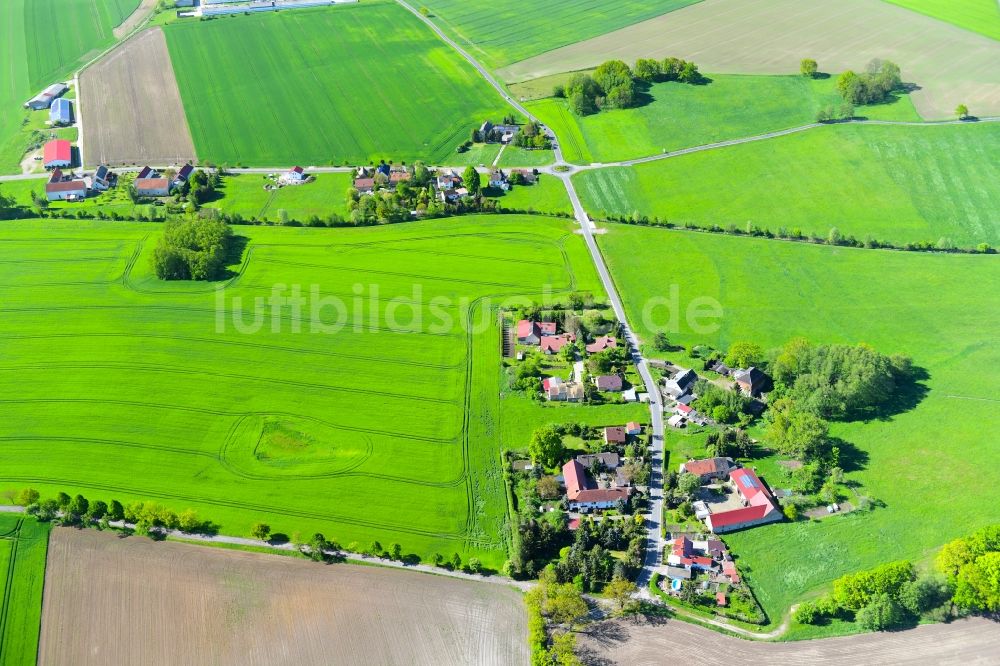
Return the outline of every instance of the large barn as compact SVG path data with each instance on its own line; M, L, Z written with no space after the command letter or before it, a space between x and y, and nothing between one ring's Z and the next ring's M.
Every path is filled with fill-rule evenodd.
M67 167L72 165L72 146L69 140L56 139L48 142L44 145L43 152L43 164L45 168Z
M54 101L50 108L50 122L54 125L70 125L72 122L72 106L70 100L63 98L59 98Z
M24 106L34 110L40 110L49 108L55 99L59 97L69 89L65 84L53 84L27 102Z

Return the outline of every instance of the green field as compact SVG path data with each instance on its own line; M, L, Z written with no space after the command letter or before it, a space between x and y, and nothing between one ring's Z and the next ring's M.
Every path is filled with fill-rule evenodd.
M233 165L270 165L294 163L309 165L369 163L381 159L446 163L473 128L487 118L500 119L507 111L502 99L476 72L415 17L395 3L376 3L271 13L168 25L165 32L194 144L202 160Z
M420 4L432 12L431 19L486 65L495 68L537 55L553 49L597 36L695 3L700 0L627 0L614 4L588 0L572 2L568 0L513 0L500 6L486 0L428 0Z
M1000 242L1000 190L994 185L1000 178L1000 164L990 156L1000 151L1000 125L983 123L945 126L898 127L854 125L823 127L792 135L671 158L634 167L593 170L574 176L582 201L593 215L637 213L681 224L745 228L748 222L759 228L795 230L825 238L832 227L862 240L868 233L878 240L899 243L950 239L958 246Z
M29 112L22 108L23 103L33 94L28 72L26 44L24 0L6 0L0 3L0 69L4 74L0 78L0 173L19 172L18 163L24 151L26 138L21 132L22 125Z
M351 173L327 173L314 175L316 181L296 186L287 186L275 191L264 191L263 184L272 182L257 174L232 174L225 177L220 192L222 197L205 205L233 214L240 214L246 219L277 221L279 217L279 210L285 210L289 219L304 222L313 214L325 220L332 212L346 217L348 213L346 202L347 192L352 183Z
M995 39L1000 40L1000 7L995 0L885 0L892 3L953 24Z
M831 105L836 109L841 101L832 78L815 80L797 76L711 75L711 84L691 85L675 82L652 84L642 95L643 105L630 109L609 110L583 117L572 114L565 100L553 98L528 103L527 107L555 132L561 141L565 160L575 163L607 162L638 158L689 147L760 134L815 122L817 110ZM870 118L921 121L907 96L901 96L889 104L857 108L856 115Z
M115 41L113 29L119 25L138 7L140 0L31 0L25 3L25 29L28 36L26 45L31 85L33 89L40 89L72 72L74 68L85 63Z
M237 273L226 283L163 283L150 274L149 257L161 227L149 224L78 222L10 222L0 229L5 252L0 271L5 327L0 378L2 464L0 488L34 486L45 494L81 492L93 499L154 500L178 511L191 506L226 533L244 535L261 520L289 536L320 531L343 544L396 543L425 558L437 552L480 557L487 566L499 567L506 557L505 494L499 470L499 336L496 309L506 297L539 297L547 286L557 294L576 289L602 293L585 248L569 221L511 216L476 216L364 229L237 228L249 241ZM260 313L267 321L252 333L254 298L268 299L276 284L288 295L296 284L308 300L298 313L290 306Z
M841 574L899 558L923 559L944 542L1000 519L1000 469L981 462L995 458L993 433L1000 425L995 369L1000 361L1000 264L993 255L933 255L830 247L609 224L609 233L598 237L633 324L645 340L668 321L663 307L646 318L642 310L655 297L668 297L671 284L679 287L679 326L667 333L675 344L709 343L721 348L737 340L752 340L771 348L799 335L818 343L870 343L882 352L908 354L928 375L924 399L879 422L835 423L832 433L858 448L847 463L848 479L863 484L864 492L886 504L868 513L848 514L819 521L765 526L726 536L757 595L775 623L793 602L820 589ZM696 334L684 315L689 303L704 296L719 301L724 313L716 331Z
M564 183L554 176L542 174L535 185L516 186L497 197L500 205L508 209L546 213L572 213L573 211Z
M36 663L41 614L43 585L49 532L51 526L16 514L0 514L0 666L19 666Z

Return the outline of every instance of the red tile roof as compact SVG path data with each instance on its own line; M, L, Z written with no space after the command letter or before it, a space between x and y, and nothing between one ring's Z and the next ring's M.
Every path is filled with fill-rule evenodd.
M608 391L621 391L623 384L621 377L616 375L602 375L597 377L595 382L598 389Z
M624 443L626 440L626 435L624 427L618 426L613 427L604 427L604 436L606 441L610 443Z
M634 432L641 431L641 425L637 422L627 422L626 430L630 432Z
M170 183L168 179L164 178L137 178L134 182L134 186L138 192L144 191L169 189Z
M566 345L574 341L576 337L571 334L560 334L562 335L543 336L540 340L541 351L557 353Z
M58 161L71 162L72 148L70 141L59 139L55 139L47 142L44 146L43 151L44 155L43 160L45 164Z
M586 471L582 464L575 460L571 460L564 465L562 469L565 484L567 491L567 498L570 500L575 500L583 490L587 490L587 478Z
M616 339L611 336L603 336L598 338L592 343L586 346L586 351L589 353L597 353L609 348L613 348L616 347L617 343Z
M301 166L296 166L291 169L291 171L298 174L303 174L304 170Z
M690 406L683 404L677 404L677 410L686 415L691 413L694 410Z

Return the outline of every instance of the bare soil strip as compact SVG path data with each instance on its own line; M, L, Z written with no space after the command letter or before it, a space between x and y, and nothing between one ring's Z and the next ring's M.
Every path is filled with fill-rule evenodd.
M328 566L286 557L209 548L84 530L54 529L49 548L38 664L45 665L129 664L133 666L171 664L305 665L310 664L408 664L427 665L466 664L503 665L528 663L526 615L520 593L513 589L403 571L346 564Z
M143 20L152 12L156 5L158 0L143 0L137 8L132 14L128 16L124 22L113 30L114 37L119 40L125 37L133 30L142 23Z
M757 642L729 637L698 626L675 620L657 620L650 622L607 621L594 626L579 638L585 664L625 664L637 666L671 663L695 663L708 666L751 663L812 666L852 664L900 665L905 664L994 664L1000 651L1000 626L988 620L975 618L944 625L928 625L901 632L856 635L836 638L780 643Z
M154 27L130 39L80 74L81 112L84 116L83 143L86 147L85 158L89 166L105 163L114 166L146 164L179 164L197 158L162 30Z
M509 82L523 81L555 73L592 67L609 58L619 58L631 63L639 57L677 56L695 61L704 73L798 74L801 58L816 58L823 72L838 73L848 68L861 69L873 58L889 59L901 65L904 80L920 87L911 95L919 113L930 121L953 116L956 105L964 102L976 116L1000 115L1000 42L879 0L707 0L668 14L602 36L558 49L498 70L499 76Z

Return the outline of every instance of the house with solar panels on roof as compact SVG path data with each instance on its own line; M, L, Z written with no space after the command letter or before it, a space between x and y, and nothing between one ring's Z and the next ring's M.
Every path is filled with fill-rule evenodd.
M50 107L50 123L55 126L66 126L72 124L72 105L69 99L59 98L53 101Z
M738 530L783 520L784 516L775 498L754 471L734 464L730 457L688 461L680 466L681 473L698 474L703 484L726 478L729 484L722 484L724 489L731 488L725 501L721 502L698 501L694 503L696 517L703 520L708 528L716 534Z

